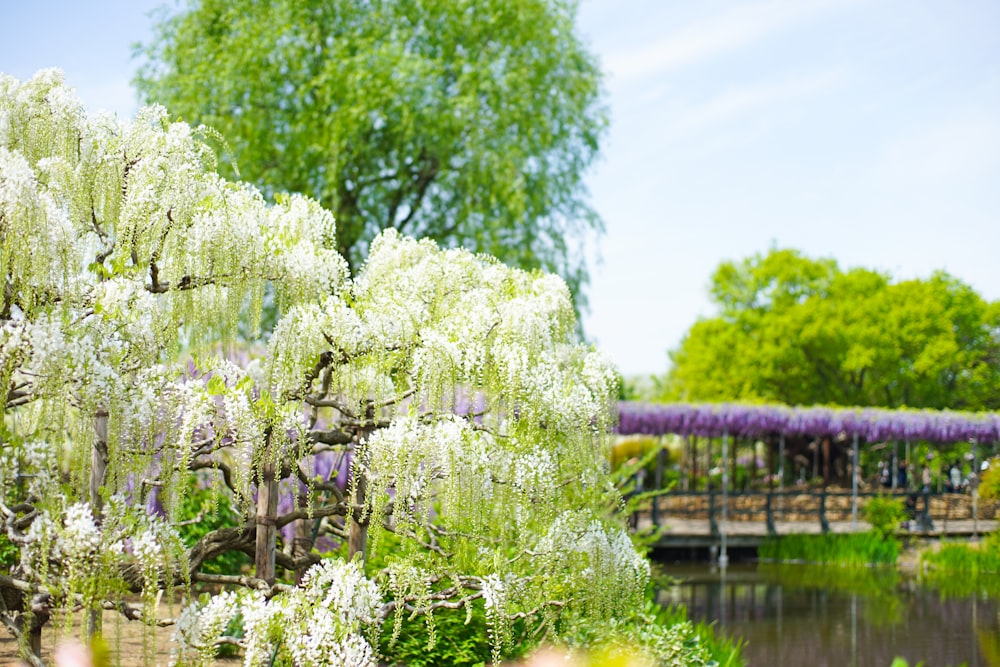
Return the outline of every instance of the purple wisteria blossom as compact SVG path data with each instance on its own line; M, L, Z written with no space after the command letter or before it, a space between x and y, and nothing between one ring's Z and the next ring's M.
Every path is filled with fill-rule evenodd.
M622 401L619 405L619 421L617 432L622 435L637 434L655 435L670 434L710 437L718 437L726 433L735 436L749 436L782 433L789 435L823 436L856 435L868 442L891 440L921 440L938 443L949 443L969 440L982 444L1000 441L1000 414L988 412L981 413L923 410L893 410L874 408L789 407L776 405L708 404L648 404Z

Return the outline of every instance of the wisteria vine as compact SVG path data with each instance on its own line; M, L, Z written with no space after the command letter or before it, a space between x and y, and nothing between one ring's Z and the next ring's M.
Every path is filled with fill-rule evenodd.
M923 410L894 410L875 408L790 407L781 405L715 404L651 404L635 402L621 402L618 407L619 417L617 432L622 435L638 434L653 435L671 434L704 437L719 437L726 433L732 436L762 436L772 433L783 433L789 436L858 436L866 442L897 440L925 441L933 443L951 443L968 440L983 444L1000 441L1000 414Z

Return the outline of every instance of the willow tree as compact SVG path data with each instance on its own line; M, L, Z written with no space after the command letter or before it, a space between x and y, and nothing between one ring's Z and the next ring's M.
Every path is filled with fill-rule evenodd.
M144 101L164 104L181 119L214 127L225 138L223 173L240 174L266 191L292 191L311 195L333 212L338 222L338 246L353 268L361 266L371 240L385 227L494 255L513 266L550 270L564 277L577 297L588 276L582 246L588 232L601 231L604 225L588 203L582 176L595 159L607 122L599 67L575 28L576 0L487 0L469 4L445 0L379 0L286 0L247 3L230 0L196 0L156 23L155 38L141 51L147 59L136 80Z
M168 122L163 108L147 108L132 122L87 116L54 70L24 82L0 77L0 271L6 280L0 324L0 381L7 390L0 457L1 511L7 538L20 548L20 562L0 580L2 622L37 651L40 624L52 615L83 607L95 633L104 607L153 625L161 592L196 581L215 582L225 589L205 605L190 605L176 621L181 661L208 662L219 642L239 643L249 667L277 657L298 664L375 664L371 640L384 624L398 629L402 615L484 603L495 652L501 653L512 619L525 619L553 639L574 620L628 618L638 606L649 569L607 507L617 501L604 470L615 373L599 352L573 343L574 314L567 286L558 277L508 268L492 259L385 232L373 241L369 258L353 280L338 252L333 217L313 201L295 195L270 206L254 188L225 181L213 171L212 155L186 124ZM221 500L239 508L241 526L214 530L192 545L178 537L179 503L193 469L211 478ZM262 357L243 365L213 354L184 355L218 342L259 315L262 292L270 283L285 311ZM208 575L201 570L205 561L232 550L254 555L253 575ZM350 543L350 560L319 559L309 540L328 534ZM383 570L365 571L364 551L391 532L394 546ZM323 457L351 457L350 484L319 471ZM276 549L277 532L298 522L296 549ZM294 491L295 502L277 502L281 480ZM243 637L223 636L238 614ZM276 582L281 572L297 575L297 586ZM147 511L153 493L163 511ZM140 594L142 605L126 602L128 594Z

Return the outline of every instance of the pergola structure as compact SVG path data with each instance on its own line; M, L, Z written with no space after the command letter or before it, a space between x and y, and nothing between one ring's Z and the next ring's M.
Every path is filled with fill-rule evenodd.
M857 436L868 443L894 440L922 440L934 443L948 443L970 440L983 444L1000 441L1000 414L996 413L868 408L791 407L786 406L721 403L715 404L653 404L634 402L620 402L618 434L638 434L659 435L672 434L710 437L733 436L759 436L773 433L821 437L845 434L849 437Z
M859 476L859 443L910 442L922 441L938 445L961 442L972 442L975 460L973 465L978 469L978 447L992 445L1000 440L1000 414L925 410L894 410L871 408L790 407L781 405L721 404L654 404L623 402L619 404L618 434L623 435L639 434L657 436L671 434L690 437L721 438L722 492L723 496L720 565L726 565L726 496L729 484L728 446L730 437L779 437L779 486L784 478L784 448L786 436L852 440L852 525L857 524L857 500ZM893 488L896 477L893 470Z

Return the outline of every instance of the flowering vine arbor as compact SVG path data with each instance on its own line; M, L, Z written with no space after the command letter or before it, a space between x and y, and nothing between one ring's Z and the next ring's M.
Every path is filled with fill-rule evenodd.
M869 443L897 440L924 441L943 444L966 440L986 445L1000 440L1000 414L920 410L891 410L876 408L791 407L775 405L715 404L647 404L623 401L619 406L619 434L677 435L706 437L783 435L818 437L856 436Z
M982 447L992 447L1000 438L1000 416L996 413L975 413L921 410L892 410L873 408L792 407L772 405L716 404L649 404L622 401L619 405L618 434L623 435L680 435L689 441L704 437L708 442L707 459L711 460L711 440L721 438L721 490L724 495L730 490L729 481L734 462L728 459L729 438L777 440L778 468L776 475L779 486L784 482L785 439L852 441L851 471L859 471L859 442L872 444L892 442L895 459L895 443L921 441L939 446L963 441L972 443L976 452ZM852 496L852 521L856 523L859 474L851 474ZM819 447L813 446L813 464L819 460ZM896 488L896 475L892 474L892 488ZM727 505L723 502L723 513Z
M50 616L84 611L91 632L99 632L102 608L148 624L175 624L181 662L208 663L220 642L240 646L247 664L376 665L372 642L384 624L398 634L403 615L483 606L498 660L515 620L554 640L578 622L628 618L639 607L649 569L611 509L620 502L605 472L617 375L599 351L574 343L574 313L566 284L554 276L511 269L494 260L385 232L372 243L366 265L353 278L336 250L334 219L313 201L294 195L271 205L252 187L227 182L212 171L213 156L186 124L169 122L163 108L147 108L132 122L86 115L56 71L44 71L25 83L0 74L0 273L6 281L0 309L0 381L6 392L0 447L0 523L20 556L0 581L0 620L25 646L24 658L39 665L40 629ZM239 523L185 544L176 529L193 470L209 483L219 504L234 507ZM258 317L269 288L283 313L261 358L244 365L208 352ZM204 605L191 604L176 619L164 618L159 601L187 591L191 582L208 582L226 589ZM206 574L204 563L234 550L254 557L254 573ZM311 546L320 535L349 543L349 561L319 556ZM379 570L366 569L365 553L392 539ZM278 530L291 525L296 539L279 549ZM334 475L349 455L352 461L348 485ZM293 489L294 502L278 503L279 481ZM317 465L317 456L334 456L342 463ZM154 493L163 512L146 511Z

